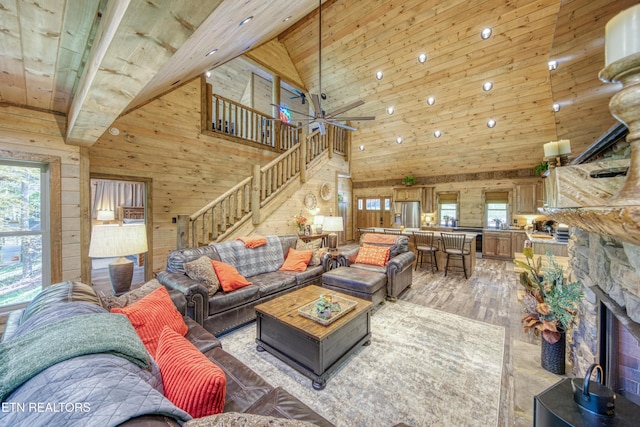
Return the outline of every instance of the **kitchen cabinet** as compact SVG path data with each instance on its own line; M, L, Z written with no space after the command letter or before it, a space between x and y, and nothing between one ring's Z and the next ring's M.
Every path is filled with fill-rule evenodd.
M434 187L424 187L422 191L422 204L421 208L422 212L427 213L431 213L435 211L433 200L434 198Z
M394 188L394 201L422 201L422 187L406 187L404 188Z
M510 234L512 234L512 255L513 257L516 252L522 252L522 248L524 247L524 243L526 239L527 241L527 236L525 232L514 231Z
M512 233L507 231L499 232L493 232L483 231L483 257L489 258L506 259L510 259L513 257L512 252Z
M515 214L536 214L538 213L537 209L539 205L539 201L543 196L540 194L542 186L535 183L533 184L520 184L516 185Z

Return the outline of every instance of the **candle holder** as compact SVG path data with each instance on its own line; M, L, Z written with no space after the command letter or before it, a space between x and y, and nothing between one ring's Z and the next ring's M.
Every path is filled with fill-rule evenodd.
M608 205L615 206L640 206L640 53L634 53L613 62L600 71L599 76L601 81L609 83L621 83L623 88L610 99L609 108L612 115L627 126L629 132L626 139L630 144L631 148L630 166L624 182L619 191L609 199Z

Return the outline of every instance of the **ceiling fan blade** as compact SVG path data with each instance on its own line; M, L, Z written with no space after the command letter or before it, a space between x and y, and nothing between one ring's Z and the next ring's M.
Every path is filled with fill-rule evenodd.
M312 119L316 117L310 115L306 113L299 112L291 109L285 106L281 105L273 104L269 104L271 105L279 108L283 108L293 113L300 115L306 116L312 118Z
M318 94L311 94L313 107L315 112L316 117L322 117L322 111Z
M348 121L356 121L371 120L375 120L375 116L361 116L359 117L335 117L331 118L331 120Z
M336 110L327 115L326 118L331 118L336 116L351 109L355 108L364 104L365 102L361 100L354 102Z
M349 130L354 131L358 130L356 128L346 125L340 123L330 122L331 125Z

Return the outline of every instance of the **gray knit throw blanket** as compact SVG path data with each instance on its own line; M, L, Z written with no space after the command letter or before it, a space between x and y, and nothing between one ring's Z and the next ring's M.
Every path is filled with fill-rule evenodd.
M78 356L99 353L110 353L127 359L143 368L147 368L149 364L148 354L143 344L126 316L117 314L97 313L72 317L34 329L0 344L0 402L4 401L10 393L32 377L47 368L59 362Z

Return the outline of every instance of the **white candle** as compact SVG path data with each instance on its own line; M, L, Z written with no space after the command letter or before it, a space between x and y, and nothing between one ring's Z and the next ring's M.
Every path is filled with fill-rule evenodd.
M561 155L566 155L571 154L571 151L570 140L562 140L558 141L558 154Z
M606 24L605 31L605 66L613 62L635 53L640 52L640 3L621 12L614 17Z
M558 141L553 141L543 145L544 152L544 156L547 157L555 157L559 155L558 145Z

